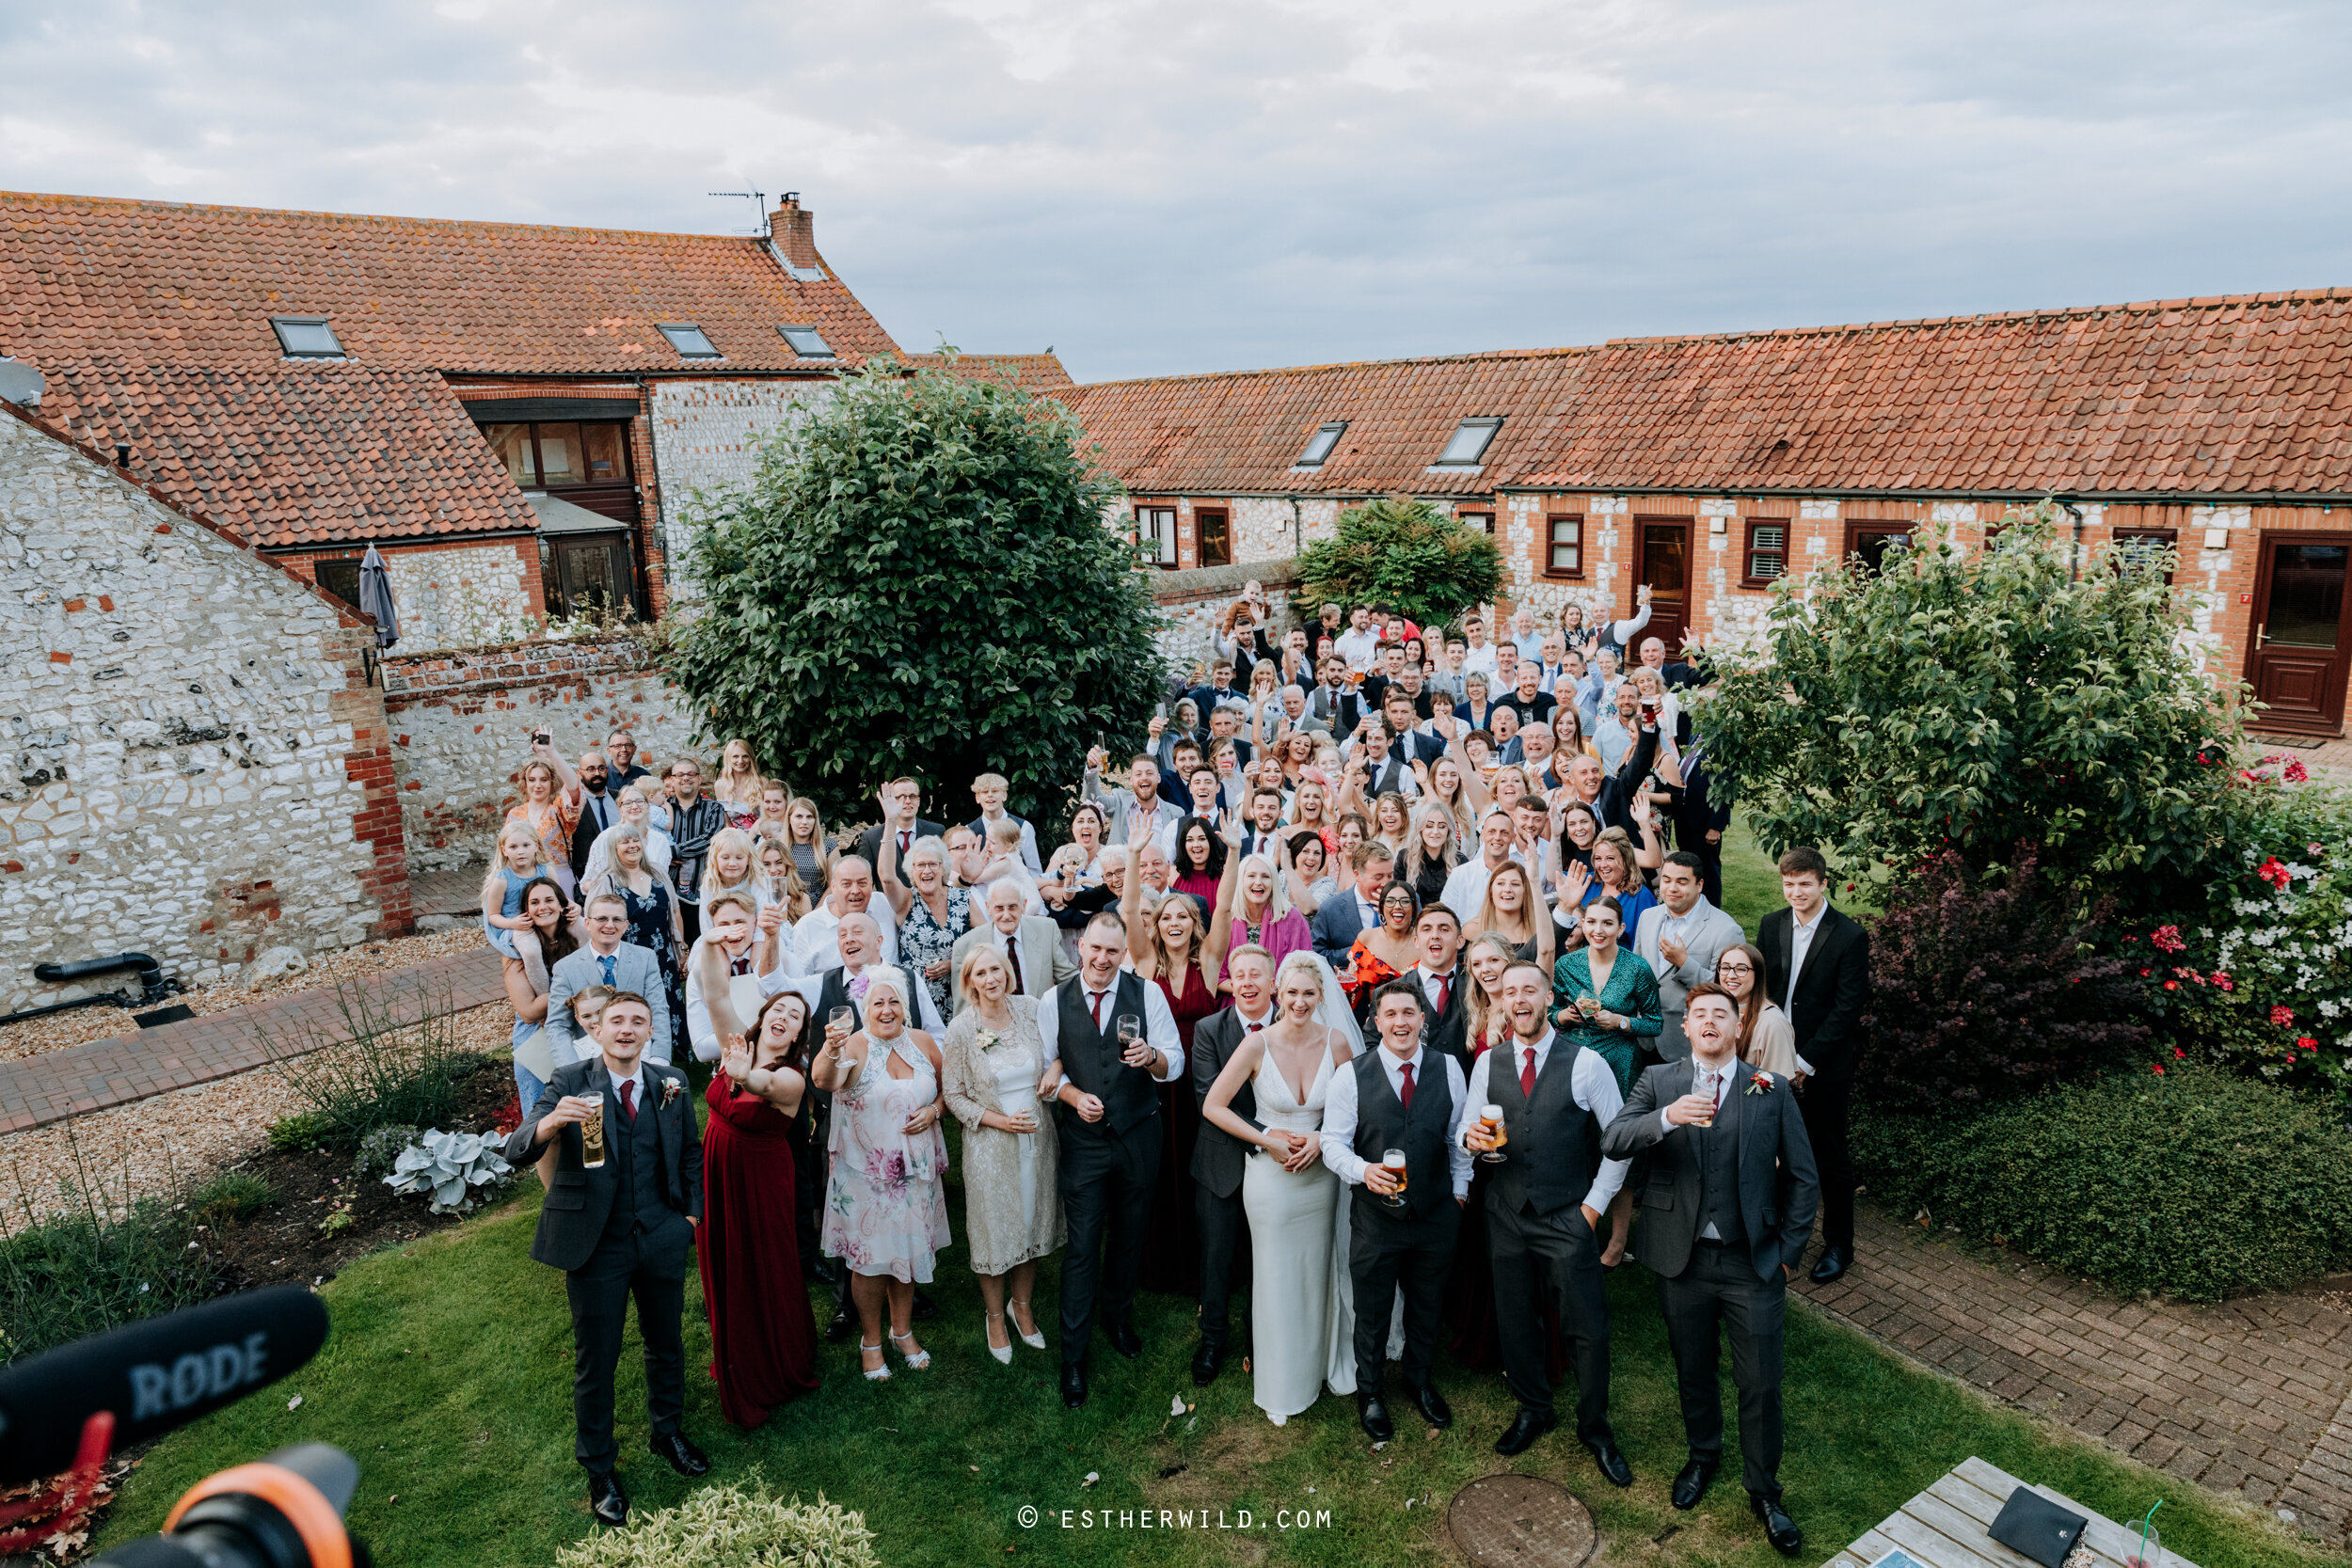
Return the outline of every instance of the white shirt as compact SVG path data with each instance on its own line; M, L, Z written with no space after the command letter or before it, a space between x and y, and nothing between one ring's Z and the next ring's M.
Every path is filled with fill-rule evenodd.
M1164 1068L1153 1074L1161 1082L1174 1082L1184 1065L1184 1053L1178 1030L1165 994L1156 983L1142 983L1146 1040L1161 1054ZM1079 989L1082 1006L1092 1001L1091 990L1083 974L1056 984L1040 997L1037 1015L1041 1058L1048 1065L1058 1060L1058 992L1066 986ZM1107 1032L1115 1027L1118 977L1116 974L1102 1002L1103 1029ZM1118 974L1134 973L1122 966Z
M764 994L774 995L787 990L795 991L804 999L810 1011L812 1025L820 1034L827 1021L815 1015L824 988L824 972L818 969L798 976L786 976L780 968L774 974L760 977ZM931 1035L935 1041L945 1035L945 1027L928 988L918 975L909 974L911 989L914 994L914 1025ZM841 967L837 958L827 969Z
M1491 679L1497 675L1497 662L1496 644L1490 643L1467 648L1462 673L1465 676L1473 672L1486 673Z
M790 975L812 974L842 964L834 937L842 917L834 915L822 899L793 927L793 936L781 968ZM899 961L896 918L886 899L877 895L869 898L866 913L874 919L882 931L882 962L893 965Z
M1597 1052L1586 1051L1579 1053L1570 1085L1573 1102L1591 1113L1605 1129L1622 1108L1623 1101L1613 1071ZM1501 1047L1481 1053L1473 1067L1466 1098L1461 1101L1453 1141L1459 1146L1479 1121L1482 1108L1492 1100L1487 1088L1490 1066L1500 1054L1507 1059L1506 1069L1517 1073L1531 1045L1515 1037L1507 1050ZM1603 1159L1582 1204L1597 1212L1605 1212L1625 1180L1629 1162ZM1549 1029L1534 1044L1535 1074L1539 1079L1557 1036Z
M646 1107L646 1087L642 1056L630 1073L625 1074L614 1073L607 1063L605 1069L612 1094L617 1102L621 1097L621 1085L626 1083L637 1085L632 1094L636 1108L641 1114Z
M1452 871L1440 895L1440 901L1454 912L1465 927L1476 919L1484 905L1492 872L1486 864L1483 850ZM1528 863L1524 853L1514 847L1507 858L1526 867Z
M1360 632L1351 629L1335 640L1334 650L1355 670L1365 671L1369 669L1377 651L1379 639L1376 630L1368 627Z
M1441 985L1447 988L1447 996L1450 1001L1453 987L1458 987L1462 980L1464 973L1457 957L1455 968L1448 974L1441 976L1418 965L1411 973L1418 979L1433 1017L1440 1011L1439 992Z
M1352 1148L1359 1116L1356 1072L1352 1062L1335 1071L1327 1090L1321 1135L1323 1163L1345 1184L1363 1185L1367 1163ZM1418 1044L1409 1057L1401 1058L1382 1046L1374 1049L1393 1090L1402 1100L1403 1068L1410 1065L1418 1093L1431 1055ZM1448 1140L1448 1165L1455 1198L1468 1196L1474 1164L1470 1153L1455 1140ZM1436 1058L1445 1071L1448 1087L1457 1107L1464 1102L1465 1087L1459 1064L1450 1055Z
M1042 867L1033 826L1025 819L1015 819L1021 822L1020 858L1033 874L1042 875ZM989 817L984 813L978 820L982 825L978 830L984 836L989 825L1009 816L1009 813L1001 813L995 817Z
M1825 897L1810 925L1798 918L1791 907L1790 965L1788 988L1788 1008L1793 1022L1793 1006L1794 991L1811 943L1828 910L1828 902Z

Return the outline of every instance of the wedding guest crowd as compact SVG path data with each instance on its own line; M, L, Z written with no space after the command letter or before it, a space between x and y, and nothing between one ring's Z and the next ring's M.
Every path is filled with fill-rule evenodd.
M1728 800L1706 780L1704 651L1670 663L1643 589L1634 618L1589 625L1577 608L1547 626L1522 605L1498 638L1482 611L1441 632L1376 604L1338 606L1279 636L1254 590L1220 614L1211 661L1170 689L1133 755L1094 751L1053 820L1012 816L1003 775L973 778L963 821L930 818L916 777L877 783L868 821L832 832L747 738L649 769L624 730L570 761L536 728L481 897L484 931L505 963L523 1121L507 1148L549 1182L535 1256L566 1271L575 1322L579 1452L597 1518L626 1516L612 1438L612 1370L628 1298L638 1301L657 1452L690 1475L702 1458L677 1427L678 1216L697 1250L722 1414L747 1428L819 1381L819 1341L858 1332L857 1370L878 1385L977 1343L995 1363L1051 1350L1066 1405L1087 1403L1097 1330L1122 1357L1143 1353L1140 1291L1197 1302L1194 1381L1212 1385L1246 1351L1254 1401L1278 1426L1342 1395L1375 1442L1393 1438L1400 1411L1449 1427L1438 1352L1502 1379L1518 1410L1496 1449L1517 1454L1543 1438L1572 1392L1576 1437L1613 1485L1634 1473L1609 1420L1613 1343L1604 1275L1631 1256L1656 1278L1689 1444L1672 1502L1695 1508L1724 1461L1718 1341L1730 1337L1745 1490L1773 1546L1803 1550L1779 1484L1782 1296L1822 1219L1817 1282L1853 1266L1853 1181L1846 1125L1867 986L1867 934L1831 904L1828 863L1804 847L1780 857L1784 906L1752 935L1720 905ZM960 1231L980 1291L982 1321L916 1338L939 1257ZM687 1052L709 1068L707 1131L675 1105ZM1038 1310L1039 1263L1059 1258L1055 1310ZM947 1197L952 1117L963 1195L959 1227ZM833 1290L832 1321L820 1335L809 1284Z

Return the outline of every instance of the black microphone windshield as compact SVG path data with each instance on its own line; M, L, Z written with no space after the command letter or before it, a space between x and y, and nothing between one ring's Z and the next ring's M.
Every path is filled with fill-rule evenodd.
M229 1403L300 1367L315 1354L326 1339L329 1320L324 1302L302 1286L281 1285L253 1291L105 1332L24 1360L0 1372L0 1486L62 1472L73 1463L83 1424L102 1409L116 1415L115 1449L149 1440Z

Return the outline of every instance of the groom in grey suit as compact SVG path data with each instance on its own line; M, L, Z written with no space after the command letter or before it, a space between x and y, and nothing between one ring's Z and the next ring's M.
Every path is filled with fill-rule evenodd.
M1724 951L1745 941L1745 933L1736 918L1710 903L1703 895L1704 863L1695 853L1681 848L1666 854L1657 876L1661 902L1643 911L1629 939L1635 953L1653 969L1660 990L1665 1027L1653 1045L1656 1054L1669 1062L1689 1054L1684 1020L1684 998L1690 986L1715 980L1716 963Z
M550 989L546 1023L553 1064L558 1068L595 1054L594 1042L580 1034L571 1005L572 997L593 986L602 985L647 997L651 1007L651 1033L643 1053L647 1061L667 1065L673 1061L672 1022L659 962L651 950L623 941L628 927L627 903L617 892L591 895L583 909L588 942L558 962L549 974Z
M1785 1556L1802 1551L1804 1537L1783 1506L1777 1470L1783 1449L1782 1359L1787 1283L1806 1247L1820 1197L1819 1180L1802 1114L1789 1085L1738 1059L1738 1004L1711 981L1691 987L1686 1005L1692 1056L1647 1069L1602 1135L1602 1152L1614 1160L1650 1154L1641 1201L1640 1259L1657 1276L1691 1455L1671 1491L1677 1509L1695 1508L1722 1463L1723 1425L1719 1382L1719 1333L1730 1338L1746 1489L1769 1539Z

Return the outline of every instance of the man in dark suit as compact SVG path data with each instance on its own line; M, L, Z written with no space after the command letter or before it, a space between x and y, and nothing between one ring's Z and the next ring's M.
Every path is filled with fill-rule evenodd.
M1870 993L1868 935L1858 922L1829 906L1829 869L1819 849L1802 846L1784 854L1777 864L1787 906L1762 917L1757 944L1765 957L1767 993L1789 1018L1801 1069L1799 1101L1820 1175L1824 1248L1809 1277L1818 1284L1836 1280L1852 1265L1854 1180L1849 1150L1848 1128L1860 1020Z
M1227 1354L1231 1323L1230 1305L1236 1258L1247 1243L1247 1226L1241 1191L1248 1148L1203 1118L1191 1165L1201 1249L1200 1278L1200 1338L1191 1363L1194 1382L1204 1386L1216 1381ZM1191 1083L1197 1104L1204 1102L1216 1079L1245 1039L1274 1022L1272 958L1264 949L1248 944L1233 951L1228 962L1233 1003L1197 1025L1190 1053ZM1250 1126L1263 1130L1256 1117L1252 1086L1245 1083L1232 1099L1232 1109Z
M1683 787L1670 792L1676 847L1694 853L1702 863L1702 892L1711 906L1722 908L1723 840L1733 812L1729 799L1715 797L1706 741L1701 737L1683 750L1680 761Z
M1355 873L1355 886L1351 895L1331 896L1319 908L1309 927L1316 952L1336 969L1344 968L1349 952L1362 931L1378 927L1378 901L1394 873L1395 858L1376 841L1366 841L1352 851L1351 863Z
M1582 752L1568 759L1565 777L1573 799L1592 807L1604 828L1620 827L1638 842L1642 834L1635 814L1635 800L1655 763L1659 737L1655 717L1646 717L1615 776L1607 776L1599 760Z
M929 836L944 836L945 825L918 817L922 787L913 777L901 777L884 785L892 809L884 815L887 830L898 839L898 865L903 867L907 852L914 840ZM880 853L885 824L867 829L858 839L857 853L871 866L880 866Z
M1690 990L1686 1022L1692 1054L1645 1070L1625 1106L1602 1134L1603 1153L1628 1161L1648 1151L1639 1257L1658 1280L1691 1456L1673 1484L1671 1501L1678 1510L1695 1509L1723 1462L1723 1422L1719 1381L1719 1335L1730 1337L1746 1490L1774 1548L1791 1557L1803 1549L1803 1536L1784 1507L1776 1471L1783 1451L1782 1358L1787 1285L1807 1244L1820 1190L1803 1117L1787 1085L1738 1059L1739 1006L1722 987L1706 981Z
M653 1016L645 997L622 990L610 999L596 1027L599 1055L558 1068L536 1105L505 1142L503 1154L516 1167L535 1164L551 1142L560 1149L532 1246L532 1259L564 1271L574 1330L576 1457L588 1472L591 1510L599 1521L616 1528L626 1521L628 1501L614 1471L619 1450L613 1433L614 1378L628 1305L634 1297L644 1354L653 1449L683 1476L704 1475L709 1461L680 1432L685 1395L682 1333L683 1283L703 1210L702 1156L693 1102L682 1071L643 1059ZM596 1164L584 1159L584 1128L594 1123L599 1134Z
M576 770L571 803L578 807L578 821L571 839L570 865L576 879L584 874L593 844L598 834L620 822L617 803L618 784L608 787L611 775L606 753L600 750L591 750L580 756Z
M1453 910L1440 900L1434 900L1422 910L1415 925L1420 961L1405 977L1420 987L1427 1007L1424 1043L1434 1052L1453 1057L1467 1072L1471 1062L1467 1044L1470 990L1458 959L1461 935L1460 921Z
M1400 688L1391 687L1383 698L1383 715L1391 739L1391 750L1408 768L1416 762L1430 766L1446 753L1446 742L1436 735L1418 728L1418 716L1413 697Z

